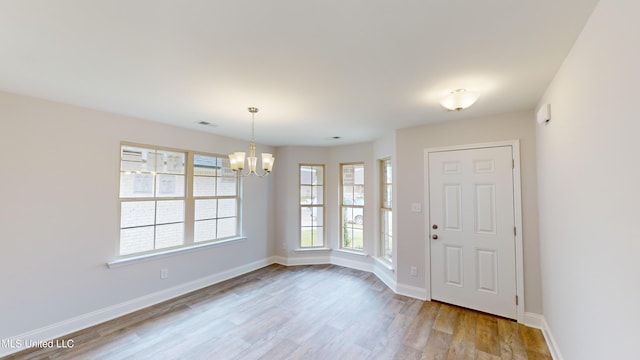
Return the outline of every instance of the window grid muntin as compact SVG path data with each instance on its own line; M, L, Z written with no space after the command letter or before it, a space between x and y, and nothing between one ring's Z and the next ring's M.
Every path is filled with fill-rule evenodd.
M325 168L324 164L299 164L299 224L300 228L299 235L299 244L300 248L310 248L325 247L325 239L326 235L325 228L325 204L324 200L325 196ZM306 214L309 214L311 225L304 225L305 218ZM309 189L308 197L303 195L303 189ZM321 176L312 177L312 173L317 173L320 170ZM315 223L311 214L322 214L316 217ZM305 244L308 235L310 238L310 244ZM322 218L318 221L318 217Z
M205 153L157 146L153 146L122 142L120 148L120 195L122 195L122 174L126 171L132 171L123 168L123 149L135 150L158 151L183 155L182 167L184 180L180 184L185 187L182 192L183 196L175 197L176 196L153 197L145 196L141 197L125 196L119 196L119 215L120 225L122 225L122 204L127 203L149 201L155 202L162 201L183 200L184 212L183 221L171 223L183 224L181 245L168 247L157 247L155 243L157 235L156 226L161 225L170 225L170 223L155 224L157 211L154 215L154 222L153 229L154 237L152 249L125 253L122 254L122 226L119 226L121 233L118 243L118 257L127 257L144 255L162 252L172 249L187 248L194 246L240 236L241 220L241 203L240 182L236 179L235 188L235 196L227 196L223 198L235 199L235 235L213 240L194 242L194 223L195 199L193 195L194 159L195 155L200 155L219 158L225 160L225 155ZM176 174L175 166L160 172L164 174ZM147 168L145 160L145 167L139 172L151 174L152 167ZM228 160L223 169L227 174L235 174L229 169ZM158 182L154 176L153 183L154 191L158 191ZM145 226L131 226L123 229L143 228ZM166 159L164 165L168 165Z
M193 170L193 177L194 181L193 192L194 205L193 236L193 242L198 244L218 241L238 236L240 223L239 218L239 180L237 176L230 168L229 160L227 156L201 153L194 153ZM216 217L196 218L196 213L198 201L206 201L215 200L216 208L215 213ZM197 188L195 182L196 178L203 179L213 179L214 191L212 195L195 195ZM197 239L197 231L200 226L211 222L215 222L215 233L212 238L201 240ZM220 200L235 200L233 214L228 216L220 216ZM234 195L218 195L220 186L224 179L234 182ZM224 223L231 219L235 219L234 231L226 236L220 236L220 222Z
M186 201L186 174L187 152L163 148L121 144L120 151L120 187L119 191L120 209L120 240L118 244L118 256L125 256L136 255L154 252L184 245L185 241L184 225L185 221L184 212L184 205ZM123 226L123 206L135 203L153 203L153 222L142 225ZM159 222L158 204L169 201L178 201L183 203L182 217L180 221ZM139 251L131 251L134 246L128 250L123 249L123 239L127 239L125 235L136 232L141 233L145 228L152 233L150 245L142 248L138 246ZM162 246L159 235L170 225L178 225L182 223L182 231L174 243L179 243L172 246ZM173 183L173 195L182 193L182 196L171 196L163 195L174 180L180 180ZM132 185L132 192L126 191L124 185ZM159 182L162 175L170 175L164 178L166 183ZM138 238L134 243L139 244L146 240ZM133 184L122 179L132 178Z

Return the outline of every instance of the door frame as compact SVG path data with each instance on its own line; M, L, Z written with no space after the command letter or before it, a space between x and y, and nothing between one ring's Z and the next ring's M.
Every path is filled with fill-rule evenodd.
M516 228L515 242L516 282L516 296L518 296L518 302L516 306L517 321L522 324L525 319L524 269L523 250L522 211L520 157L520 149L519 140L504 141L458 145L439 147L424 148L424 182L423 187L425 209L424 216L425 258L426 262L425 266L426 290L427 300L431 300L431 251L429 234L430 214L429 181L429 153L498 147L511 146L514 163L512 175L513 177L514 220Z

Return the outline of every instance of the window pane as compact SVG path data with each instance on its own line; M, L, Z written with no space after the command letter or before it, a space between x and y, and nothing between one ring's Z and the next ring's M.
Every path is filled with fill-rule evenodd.
M312 219L312 226L323 226L324 222L323 216L324 208L322 207L312 207L314 208L311 208L312 215L311 213Z
M208 241L216 239L216 220L214 219L212 220L196 221L194 225L194 241L197 242Z
M157 205L156 224L162 224L180 222L184 222L184 200L172 200L170 201L158 201Z
M234 199L219 199L218 202L218 217L222 218L223 217L227 217L236 216L237 212L236 211L236 200Z
M308 185L301 185L300 188L300 204L307 205L312 203L313 195L313 193L312 186Z
M343 186L342 193L343 201L342 199L342 204L345 205L354 205L354 187L352 186Z
M314 196L313 200L313 204L317 204L320 205L324 204L323 194L324 192L323 186L314 186L313 191Z
M324 246L323 239L324 239L323 228L324 227L316 227L318 228L314 228L315 232L313 239L313 246L319 247L320 246Z
M214 199L208 199L204 200L195 200L195 220L212 219L217 218L217 204L218 200Z
M312 208L310 207L302 207L300 208L300 212L301 226L303 227L312 226L313 224L313 217Z
M234 217L230 218L218 219L217 230L217 239L231 237L236 235L237 225L237 218Z
M362 250L363 248L363 229L359 228L353 228L353 248L358 250Z
M154 197L154 178L153 174L147 173L136 173L122 172L120 178L120 198L143 197Z
M194 176L193 195L197 197L202 196L215 196L216 178L212 177Z
M185 155L186 154L160 150L156 152L158 156L157 155L156 171L160 173L177 174L185 174Z
M383 194L383 207L390 208L392 207L392 185L385 185L383 189L384 189Z
M158 225L155 227L156 231L156 241L155 248L158 249L182 245L184 241L184 223L179 223L177 224Z
M155 217L155 201L143 201L139 202L121 202L121 228L135 227L147 225L154 225Z
M194 155L194 175L207 176L219 176L222 163L220 158L202 155Z
M364 185L364 165L353 165L353 183L356 185Z
M221 177L217 179L217 196L236 196L236 177Z
M318 185L324 185L323 182L324 176L323 171L324 173L324 167L322 166L314 166L313 169L313 184Z
M124 255L149 251L154 249L154 229L153 225L148 227L144 227L125 229L121 229L120 236L120 255Z
M159 174L156 176L157 180L157 197L183 197L185 188L184 181L185 176L179 175Z

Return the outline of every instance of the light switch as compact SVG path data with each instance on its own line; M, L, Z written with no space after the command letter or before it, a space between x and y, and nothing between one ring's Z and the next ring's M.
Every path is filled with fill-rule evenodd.
M414 212L421 212L421 204L419 203L412 203L411 206L411 211Z

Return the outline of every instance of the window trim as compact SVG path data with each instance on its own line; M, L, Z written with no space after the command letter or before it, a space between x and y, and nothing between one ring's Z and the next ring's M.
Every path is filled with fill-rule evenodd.
M393 165L391 156L385 158L379 159L380 173L379 171L380 181L380 192L379 215L379 230L378 232L380 239L379 243L380 259L391 264L393 263L393 235L390 236L392 242L391 245L391 256L387 256L386 250L386 242L387 238L383 231L384 227L383 216L384 212L389 212L391 217L392 235L393 233L393 196L390 198L392 199L390 207L385 207L385 200L384 195L386 186L391 184L391 192L393 192ZM386 172L386 166L387 161L391 167L391 182L387 183L385 178Z
M364 224L365 214L365 208L364 197L363 200L363 205L356 205L355 203L351 205L344 205L344 166L361 165L363 169L363 188L367 188L364 182L365 161L358 161L356 162L347 162L339 164L340 179L339 188L339 227L340 231L339 238L339 246L338 250L355 253L365 253L365 228ZM355 209L361 209L363 221L362 228L362 238L363 244L362 249L351 247L344 247L344 225L343 212L345 207Z
M194 170L195 155L199 155L226 159L227 155L185 149L181 149L163 146L121 141L119 145L118 178L118 199L117 224L118 232L115 259L107 264L110 268L123 264L144 261L154 258L167 256L172 254L184 252L245 239L242 232L242 194L241 177L236 177L236 197L228 196L224 198L235 198L237 219L235 235L228 237L199 242L195 242L194 228L195 224L195 202L197 198L193 194ZM121 255L121 238L120 233L122 217L122 201L160 201L184 199L184 241L181 245ZM158 151L167 151L185 154L184 172L185 184L184 197L165 197L159 198L155 196L151 198L120 198L120 193L122 165L122 147L132 147Z
M320 164L300 163L298 167L298 226L299 229L298 234L298 249L305 250L313 250L315 249L320 250L327 249L326 220L326 169L325 164ZM323 201L322 204L316 204L304 205L300 203L300 197L302 182L301 169L304 167L322 167L322 197ZM301 213L303 207L310 208L318 207L322 209L323 213L322 231L322 244L317 246L302 246L302 235L301 231L302 227L302 222Z

